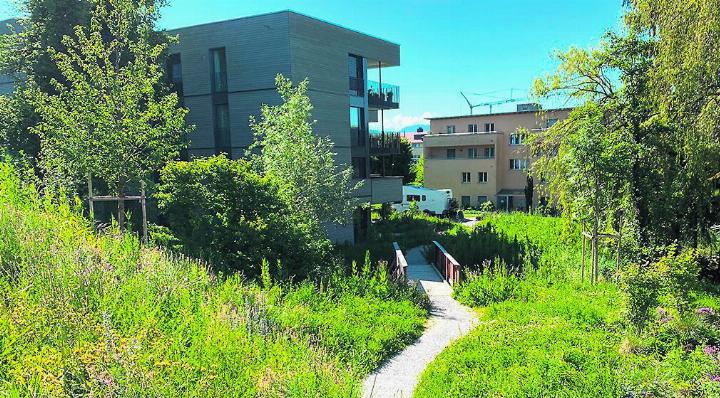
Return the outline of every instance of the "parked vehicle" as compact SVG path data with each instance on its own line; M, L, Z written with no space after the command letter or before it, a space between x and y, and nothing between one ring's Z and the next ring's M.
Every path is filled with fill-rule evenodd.
M412 202L417 202L419 210L432 215L447 215L450 209L450 202L452 198L452 191L449 189L436 190L419 186L405 185L403 188L403 200L401 203L392 205L394 209L399 212L403 212L409 209Z

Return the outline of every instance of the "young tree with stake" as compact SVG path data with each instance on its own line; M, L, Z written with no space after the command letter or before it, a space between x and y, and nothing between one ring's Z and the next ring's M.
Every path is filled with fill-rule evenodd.
M131 0L96 0L89 27L75 26L75 37L64 36L65 51L49 50L65 82L52 79L56 95L36 89L34 102L42 121L35 129L41 138L41 165L45 171L48 185L74 187L89 174L106 182L114 194L119 197L118 218L120 229L124 228L124 197L130 183L147 178L169 160L177 157L184 144L188 128L185 122L186 110L179 107L176 93L160 94L157 89L163 75L161 57L167 45L152 40L162 1L151 1L140 4Z

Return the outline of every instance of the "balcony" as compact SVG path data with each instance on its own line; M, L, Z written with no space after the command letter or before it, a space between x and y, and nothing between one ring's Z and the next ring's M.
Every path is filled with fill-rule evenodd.
M397 133L387 133L371 134L369 138L370 143L369 152L371 156L380 156L395 155L400 153L400 135Z
M380 109L384 110L395 109L399 109L399 99L400 91L399 86L387 84L383 84L373 81L368 81L368 99L369 107L373 109Z

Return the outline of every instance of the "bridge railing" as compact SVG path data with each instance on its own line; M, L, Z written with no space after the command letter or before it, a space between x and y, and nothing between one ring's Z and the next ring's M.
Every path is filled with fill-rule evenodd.
M393 242L393 248L395 253L393 263L391 264L390 271L393 278L397 280L405 280L407 275L406 272L408 265L404 255L397 242Z
M460 282L462 267L445 249L439 242L433 240L434 258L434 264L436 268L450 285L454 285Z

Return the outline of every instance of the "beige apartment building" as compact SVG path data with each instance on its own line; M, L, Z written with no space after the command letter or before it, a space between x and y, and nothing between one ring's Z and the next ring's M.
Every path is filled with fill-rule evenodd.
M526 210L525 188L527 184L527 170L530 164L529 152L524 143L526 136L523 131L540 131L567 117L571 109L567 108L538 111L538 106L531 104L520 104L515 112L431 118L431 133L424 136L424 172L425 186L434 189L451 189L454 197L462 208L477 207L487 201L492 201L499 210ZM534 196L534 205L546 200L536 189Z

